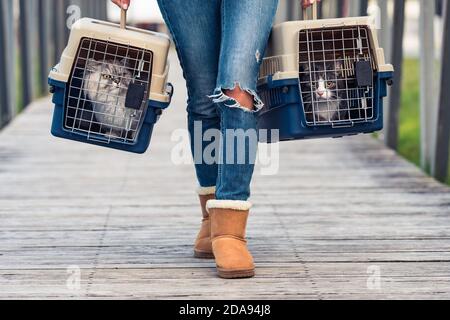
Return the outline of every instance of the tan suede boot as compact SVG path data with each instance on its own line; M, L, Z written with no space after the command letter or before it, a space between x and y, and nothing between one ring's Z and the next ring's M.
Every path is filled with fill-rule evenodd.
M215 198L215 186L210 188L199 188L198 192L202 214L203 218L201 228L195 241L194 248L194 257L202 259L214 259L214 255L212 250L212 246L210 232L210 218L206 208L207 201Z
M231 201L209 200L207 206L211 221L211 229L212 247L219 277L228 279L253 277L255 274L255 268L252 256L248 250L245 238L246 225L251 204L245 201Z

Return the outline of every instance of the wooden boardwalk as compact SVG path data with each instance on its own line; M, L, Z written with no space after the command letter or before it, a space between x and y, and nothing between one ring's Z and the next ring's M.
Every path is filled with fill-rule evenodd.
M177 88L174 104L157 125L150 151L142 157L52 138L49 134L51 107L47 98L31 106L0 134L0 298L150 298L275 299L450 298L450 189L436 182L368 136L347 139L284 143L280 147L280 172L274 176L262 176L258 166L253 186L255 206L249 222L249 245L257 264L257 276L252 279L232 281L216 278L213 261L196 260L192 256L192 244L201 218L195 193L196 184L192 166L172 164L170 152L176 143L170 140L173 130L185 127L185 95L179 69L174 68L172 77ZM82 282L77 286L78 271Z

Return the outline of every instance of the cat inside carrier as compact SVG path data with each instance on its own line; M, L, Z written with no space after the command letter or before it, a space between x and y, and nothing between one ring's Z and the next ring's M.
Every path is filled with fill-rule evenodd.
M289 140L326 137L339 137L361 133L370 133L383 129L383 104L382 99L387 93L387 86L393 77L393 66L385 63L384 51L379 47L375 27L369 17L317 20L315 15L314 20L295 21L287 22L274 26L267 54L262 64L258 84L258 91L265 105L259 116L258 123L260 129L278 129L280 141ZM316 2L313 9L316 13Z
M106 22L84 18L76 22L72 28L68 44L62 55L60 63L52 69L49 78L55 108L51 133L58 137L139 153L145 152L149 145L154 125L165 108L169 105L173 89L167 82L168 68L167 59L170 41L165 35L139 29L125 27L123 14L122 26Z

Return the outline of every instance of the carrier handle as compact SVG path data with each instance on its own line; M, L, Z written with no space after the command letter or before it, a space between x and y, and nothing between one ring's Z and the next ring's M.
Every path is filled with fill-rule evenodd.
M314 0L313 4L312 5L312 18L313 20L317 20L318 18L318 11L317 0ZM309 20L308 11L308 9L303 8L303 20ZM300 5L302 6L302 2Z
M126 10L122 8L121 9L121 13L120 24L120 28L122 29L126 29L127 14L127 10Z

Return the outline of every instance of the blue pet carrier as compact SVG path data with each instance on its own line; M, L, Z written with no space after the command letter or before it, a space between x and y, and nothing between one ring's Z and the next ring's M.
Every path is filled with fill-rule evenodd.
M148 149L154 125L170 102L173 89L167 80L169 66L167 60L170 41L166 35L133 28L126 28L122 20L122 27L111 23L84 18L76 22L72 28L68 45L62 55L60 63L51 70L48 81L55 106L51 131L54 136L86 143L137 153L143 153Z
M279 141L314 138L339 137L379 131L383 128L383 99L387 94L387 84L390 84L394 71L392 65L386 64L383 49L379 47L375 27L369 17L297 21L287 22L274 26L266 58L263 62L258 83L258 92L265 105L259 116L258 123L259 129L279 130ZM277 142L267 138L261 137L262 142Z

